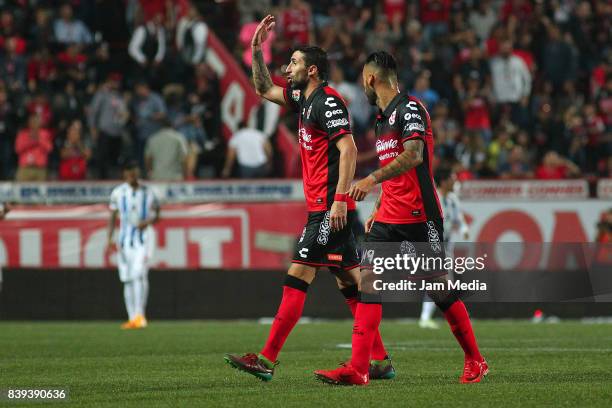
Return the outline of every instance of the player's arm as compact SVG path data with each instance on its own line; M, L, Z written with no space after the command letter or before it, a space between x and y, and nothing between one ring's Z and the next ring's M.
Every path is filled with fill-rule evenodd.
M114 242L113 238L118 212L118 210L114 209L115 210L111 210L111 213L108 226L108 231L107 248L111 248L113 246Z
M269 35L269 32L275 27L275 19L272 15L268 15L261 21L256 30L251 41L252 55L252 75L255 88L257 94L264 98L280 105L286 105L286 101L283 88L274 84L272 80L268 69L265 63L261 46L263 42L265 42Z
M330 223L333 231L337 231L343 229L347 224L347 211L346 194L354 177L356 165L357 149L353 138L351 134L345 134L335 143L340 153L339 164L339 176L336 188L336 193L330 214Z
M417 138L408 140L403 143L404 151L391 162L385 166L373 172L368 176L352 186L349 193L350 196L357 201L363 200L372 189L377 184L396 177L406 172L419 165L423 162L423 150L424 144L422 140Z
M155 224L159 221L160 217L160 208L159 203L156 197L154 197L153 200L152 208L153 212L153 216L140 222L138 226L140 230L144 229Z

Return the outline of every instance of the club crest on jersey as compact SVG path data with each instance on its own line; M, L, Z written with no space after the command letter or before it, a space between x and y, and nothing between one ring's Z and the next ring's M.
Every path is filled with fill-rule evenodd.
M394 110L390 117L388 122L390 126L395 124L396 116L396 110Z
M293 90L292 93L292 99L297 102L300 98L301 92L300 90Z

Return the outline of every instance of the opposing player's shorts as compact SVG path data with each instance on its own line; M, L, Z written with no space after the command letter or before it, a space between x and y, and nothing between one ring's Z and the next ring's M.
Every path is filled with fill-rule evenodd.
M149 266L148 264L150 256L148 248L145 246L126 247L117 251L117 261L120 280L123 282L129 282L147 275Z
M374 222L370 231L366 236L365 242L398 242L403 244L400 248L407 247L416 248L416 256L422 255L430 257L444 257L445 253L443 229L443 223L441 219L418 223L404 224L391 224L378 222Z
M357 215L355 211L348 211L347 218L347 225L340 231L332 232L330 222L330 211L320 212L309 212L307 223L297 244L292 262L317 267L339 268L345 270L349 270L359 266L360 262L360 258L355 237L350 227Z

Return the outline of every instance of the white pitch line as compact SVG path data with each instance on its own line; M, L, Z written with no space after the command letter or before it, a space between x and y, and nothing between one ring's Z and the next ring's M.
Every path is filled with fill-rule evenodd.
M488 351L514 351L539 352L582 352L605 353L612 353L612 348L576 348L554 347L526 347L484 347L483 350ZM409 351L444 351L455 352L455 348L451 346L450 347L428 346L422 344L410 346L396 346L392 344L385 344L385 347L390 350ZM345 349L351 349L351 343L340 343L335 346L336 348Z

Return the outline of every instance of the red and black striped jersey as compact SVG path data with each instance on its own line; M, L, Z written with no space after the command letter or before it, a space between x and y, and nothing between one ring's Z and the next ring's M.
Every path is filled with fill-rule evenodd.
M408 95L399 93L389 104L384 112L380 112L376 121L376 148L381 168L392 161L404 151L404 143L409 140L419 139L424 143L423 160L421 164L398 176L383 182L380 207L376 215L376 221L394 224L403 224L424 222L430 220L442 219L443 217L433 178L432 168L434 141L429 114L424 106L418 99Z
M341 96L324 82L305 99L300 90L284 89L284 94L287 104L299 114L298 128L304 190L308 211L325 211L331 208L339 177L340 153L336 145L337 140L348 134L352 134L347 106ZM347 204L348 210L355 209L355 202L349 198Z

